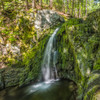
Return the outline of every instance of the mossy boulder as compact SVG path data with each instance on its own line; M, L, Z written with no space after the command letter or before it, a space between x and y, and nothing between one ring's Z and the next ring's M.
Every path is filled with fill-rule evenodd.
M63 23L64 22L64 18L62 17L58 14L57 13L57 12L50 10L40 10L38 11L37 12L37 13L35 21L35 28L39 30L49 29L50 28L54 26L60 24L58 23Z
M23 68L7 68L3 74L3 76L5 88L18 85L19 84L20 74L21 73L23 72Z

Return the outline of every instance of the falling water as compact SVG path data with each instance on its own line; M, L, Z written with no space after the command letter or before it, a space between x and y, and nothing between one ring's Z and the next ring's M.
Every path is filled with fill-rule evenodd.
M44 55L42 66L42 76L44 81L48 81L52 79L57 79L58 78L56 66L57 53L56 48L56 44L55 46L56 43L55 38L57 31L58 33L59 28L57 28L51 36L47 44L46 49Z

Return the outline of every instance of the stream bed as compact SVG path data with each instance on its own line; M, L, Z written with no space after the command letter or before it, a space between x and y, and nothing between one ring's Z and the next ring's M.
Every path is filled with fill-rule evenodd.
M26 86L22 88L8 88L2 91L0 91L0 100L77 100L75 99L76 97L76 91L75 93L76 88L75 84L71 81L67 80L59 80L53 81L55 80L51 80L49 81L40 83L32 85Z

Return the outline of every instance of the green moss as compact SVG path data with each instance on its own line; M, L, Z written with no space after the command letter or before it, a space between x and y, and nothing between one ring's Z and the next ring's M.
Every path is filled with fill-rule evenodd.
M99 58L96 62L95 66L93 67L95 71L96 70L100 70L100 60Z
M94 100L94 94L96 91L98 87L99 86L97 86L93 87L90 91L88 91L84 97L84 100Z

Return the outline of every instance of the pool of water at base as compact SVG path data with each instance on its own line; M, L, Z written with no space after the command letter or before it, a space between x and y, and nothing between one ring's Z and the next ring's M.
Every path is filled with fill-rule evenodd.
M76 100L76 88L75 84L71 81L67 80L48 80L50 81L38 83L33 85L31 85L21 88L9 88L2 91L0 91L0 100Z

